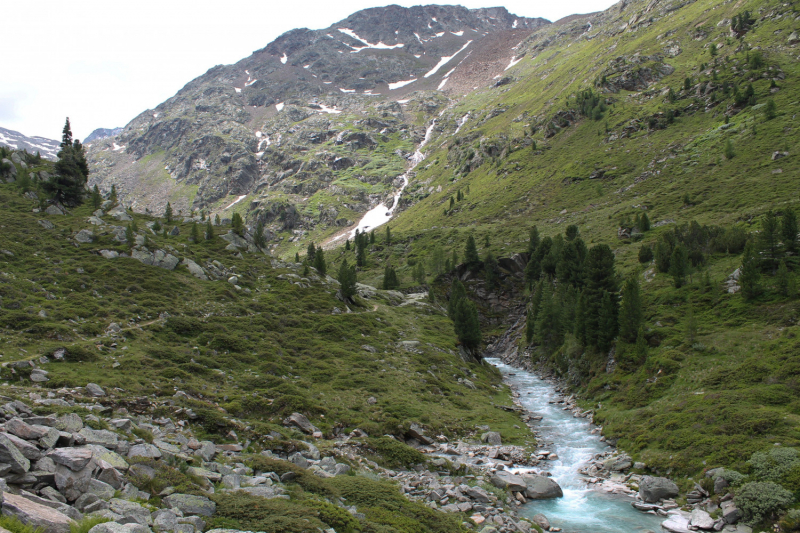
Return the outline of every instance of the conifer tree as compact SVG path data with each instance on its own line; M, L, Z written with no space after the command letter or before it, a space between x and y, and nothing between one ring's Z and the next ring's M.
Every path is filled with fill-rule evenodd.
M327 272L327 264L324 257L324 252L322 248L318 247L315 252L314 257L313 264L314 268L318 271L321 276L325 277Z
M400 283L395 269L392 265L387 264L384 270L384 275L383 282L382 286L384 290L393 290L399 287Z
M657 270L662 273L666 273L669 272L670 266L670 261L672 253L672 248L670 244L662 240L657 242L654 253Z
M215 226L219 226L221 225L221 221L219 215L220 214L215 214L214 223Z
M67 118L62 132L62 141L60 145L60 150L57 155L58 159L54 166L54 174L43 186L44 190L53 196L56 201L68 205L80 205L83 201L89 170L84 148L78 139L73 140L69 118Z
M118 200L116 188L116 184L112 184L112 186L109 195L109 200L111 203L111 205L116 205Z
M102 198L97 184L95 184L92 189L91 200L92 204L95 209L99 209L102 202Z
M210 218L208 218L206 222L205 235L205 239L208 241L213 241L214 239L214 230Z
M646 212L641 215L638 222L637 227L642 233L645 233L651 229L651 224L648 216Z
M487 252L483 261L485 278L487 286L491 289L495 289L499 285L500 277L500 272L497 260L496 260L491 252Z
M688 253L685 247L681 244L677 244L673 250L670 260L669 274L672 276L675 288L681 288L685 283L686 276L689 274L690 264L688 258Z
M792 297L795 295L796 291L794 280L791 276L784 260L781 260L776 275L776 287L779 294L785 297Z
M540 239L538 230L537 226L533 226L530 231L529 234L528 252L531 256L535 252L538 247L540 243Z
M234 212L231 218L231 223L232 231L239 236L243 236L244 232L244 221L241 215L238 212Z
M341 285L341 294L344 299L351 299L356 293L356 284L357 280L356 275L356 270L355 266L349 266L346 259L344 259L338 271L337 278Z
M761 288L760 281L761 275L760 260L752 242L748 241L743 252L742 263L740 268L739 285L740 283L742 293L745 299L750 300L754 299L761 294Z
M173 210L170 202L168 202L166 207L164 216L166 221L169 225L173 220Z
M313 264L316 252L316 250L315 246L313 242L310 242L307 248L307 250L306 261L312 264Z
M295 263L299 263L301 262L299 254L299 252L296 252L295 259Z
M259 220L257 223L255 233L253 237L254 244L259 248L264 248L266 244L266 240L264 232L264 226L263 222Z
M647 244L643 244L640 248L638 255L638 259L640 263L645 264L650 263L653 258L653 251L651 247Z
M787 252L796 253L798 248L797 244L798 228L798 221L796 213L791 209L787 208L782 217L781 224L781 237Z
M545 282L542 287L541 298L536 316L534 340L537 344L543 347L546 353L550 353L562 343L560 308L554 300L553 287L551 282Z
M447 311L450 318L454 320L455 309L457 304L462 298L466 298L466 290L462 282L458 278L454 278L451 284L451 288Z
M351 246L349 238L347 239L346 240L345 247L345 251L349 251L351 248Z
M482 339L477 308L473 302L465 297L458 301L455 310L455 315L453 319L455 333L460 343L468 350L475 350L480 344Z
M640 287L637 275L632 275L624 283L621 293L621 300L619 316L619 335L622 340L629 343L635 342L637 335L642 323L643 319L642 301L640 291Z
M568 226L565 231L565 236L567 241L571 241L578 237L579 233L579 229L578 226L573 224Z
M473 235L469 235L466 242L465 249L465 262L468 266L473 267L480 263L480 259L478 253L475 240Z
M152 229L155 232L157 232L161 230L163 228L158 220L155 220L153 224Z
M779 241L782 231L781 226L774 212L769 210L761 221L761 231L759 234L759 243L766 256L762 263L762 267L773 272L777 267L779 261L778 252Z
M387 224L386 228L385 239L385 243L387 246L391 245L391 233L390 228Z
M613 253L607 244L599 244L589 249L584 267L585 277L585 288L583 296L585 340L587 344L603 347L608 339L613 339L616 334L617 322L616 278ZM600 332L603 327L606 331Z
M618 329L618 323L616 295L609 292L605 292L602 299L601 304L600 314L598 318L597 347L602 351L607 351L611 346L613 340L616 336Z
M196 222L193 222L191 227L191 231L190 235L191 241L197 243L200 239L199 230L198 226Z
M135 244L135 235L132 227L129 223L125 231L126 244L127 244L129 248L132 248Z
M376 239L375 235L375 231L374 229L370 232L369 237L369 244L374 245L376 241L374 240ZM388 226L387 228L387 235L388 233ZM365 244L366 246L366 242L365 240ZM364 237L365 239L367 238L365 237Z

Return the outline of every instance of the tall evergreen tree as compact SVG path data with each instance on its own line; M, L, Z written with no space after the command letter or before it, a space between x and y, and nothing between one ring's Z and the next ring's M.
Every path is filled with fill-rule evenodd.
M760 259L752 242L748 241L743 252L742 262L740 269L739 283L741 287L741 292L745 299L750 300L754 299L760 295L762 291L760 282L761 278L761 270Z
M621 339L626 342L631 343L635 342L639 330L643 320L643 309L638 278L636 275L631 275L625 282L622 288L621 295L621 302L619 316L619 334Z
M192 241L196 243L200 241L200 237L199 230L198 226L196 222L193 222L191 228L190 237Z
M659 240L655 247L654 253L657 270L662 273L667 273L670 269L670 261L672 253L672 246L667 242L663 240Z
M778 265L779 260L778 253L779 242L782 232L781 226L775 213L769 210L761 221L761 231L759 234L759 243L765 255L761 267L774 272Z
M453 319L455 333L460 343L469 350L475 350L480 344L482 339L477 308L473 302L465 297L458 301L455 310L455 315Z
M210 218L208 218L206 222L205 235L205 239L208 241L213 241L214 237L214 230Z
M589 249L584 267L585 279L585 289L583 295L583 325L585 332L586 344L599 346L610 333L616 334L617 321L616 276L613 251L607 245L599 244ZM608 325L613 318L612 331L601 332L601 328L609 327ZM608 302L604 309L604 298L608 293Z
M166 207L164 216L167 223L171 223L173 220L173 210L170 202L168 202Z
M43 186L44 190L53 196L56 201L68 205L80 205L84 197L89 170L84 148L78 140L73 140L69 118L67 118L62 132L62 140L54 168L54 174Z
M356 284L357 280L356 275L356 270L355 266L349 266L346 259L344 259L338 271L337 278L341 285L341 294L344 299L351 299L356 293Z
M602 299L600 313L598 320L599 328L597 336L597 347L602 351L607 351L611 346L613 340L616 336L618 331L618 305L616 299L616 295L609 292L605 292Z
M370 233L369 236L369 243L370 245L374 245L376 241L375 232L374 228ZM365 240L365 244L366 246L366 242Z
M450 265L452 269L456 269L458 265L458 256L457 252L455 248L452 249L451 265Z
M478 253L475 240L473 235L469 235L466 242L465 249L465 263L470 267L476 266L480 263L480 259Z
M554 300L553 284L549 282L544 282L540 304L536 315L536 323L535 328L534 341L544 349L546 353L550 353L561 344L563 340L561 326L561 321L560 308Z
M217 227L221 225L221 221L218 212L216 215L215 213L214 224Z
M327 272L327 264L324 257L324 252L322 248L318 247L315 252L314 256L313 267L318 271L320 275L324 277Z
M669 274L672 276L675 288L681 288L685 283L686 276L689 274L690 266L688 258L688 253L685 247L681 244L677 244L674 248L670 260Z
M794 280L791 276L784 260L781 260L776 275L776 287L779 294L785 297L794 297L796 290Z
M92 188L91 200L92 204L95 209L99 209L102 202L102 197L98 187L96 183Z
M579 233L579 229L578 226L573 224L568 226L565 231L565 236L567 241L571 241L578 237Z
M781 223L781 237L787 252L796 253L798 248L797 244L798 228L798 221L797 216L794 210L787 208L783 215Z
M400 285L399 279L397 275L396 270L393 266L387 264L384 270L384 274L382 286L383 290L392 290L397 289Z
M253 237L254 244L259 248L264 248L266 244L266 238L264 232L264 224L260 219L257 223L255 233Z
M347 239L346 240L345 247L345 251L347 251L351 250L351 246L349 238Z
M643 233L645 233L651 229L651 224L646 212L645 211L639 219L637 224L637 228Z
M539 234L537 226L533 226L530 231L529 234L528 253L532 255L536 250L539 246L540 240Z
M307 250L306 261L312 264L313 264L316 252L316 248L313 242L310 242L307 248Z
M232 231L236 234L240 236L244 236L244 221L241 215L237 212L234 212L231 218L231 223Z
M491 252L487 252L483 261L485 278L487 286L491 289L495 289L499 285L500 277L500 272L497 260L496 260Z
M112 186L109 195L109 201L110 201L112 205L116 205L118 200L118 198L115 184L112 184Z
M387 224L386 229L385 239L385 243L387 246L391 245L391 231L389 226Z
M466 298L466 289L461 281L454 277L454 278L451 284L450 298L449 298L447 311L450 318L453 319L457 303L463 298Z
M564 244L561 255L556 267L556 277L560 282L576 286L582 285L583 277L583 263L585 256L585 245L580 237L576 236Z

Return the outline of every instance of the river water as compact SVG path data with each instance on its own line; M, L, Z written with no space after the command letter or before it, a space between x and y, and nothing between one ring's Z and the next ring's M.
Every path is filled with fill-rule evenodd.
M608 451L610 447L600 440L600 435L590 433L596 427L584 418L573 417L571 411L563 410L563 405L549 402L558 400L559 396L552 386L531 373L504 364L499 359L487 358L487 362L497 367L503 375L504 381L519 392L521 404L528 413L544 417L537 424L537 435L539 442L548 443L546 449L557 454L560 460L546 462L546 468L563 489L564 498L528 502L520 510L520 515L530 518L538 513L545 514L552 526L561 528L564 533L642 533L648 531L662 531L660 525L664 518L638 511L631 506L632 498L624 495L610 494L589 488L577 470L591 460L595 454Z

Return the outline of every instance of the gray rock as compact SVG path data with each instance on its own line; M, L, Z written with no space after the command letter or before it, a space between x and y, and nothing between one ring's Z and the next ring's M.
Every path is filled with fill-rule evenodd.
M30 470L30 462L11 441L7 435L0 433L0 462L10 464L10 471L19 474L24 474Z
M72 505L81 512L86 512L86 507L100 501L100 498L95 494L89 493L85 493L78 497Z
M88 393L93 396L97 397L101 397L106 395L105 391L98 385L94 383L88 383L85 388Z
M137 523L144 526L150 526L153 522L150 511L137 503L117 498L114 498L109 501L111 511L118 514L122 515L123 517L131 519Z
M49 381L48 372L44 370L40 369L32 369L30 376L31 381L35 383L40 383Z
M162 454L154 445L150 444L139 444L131 447L128 453L128 457L133 458L138 457L156 459L160 458Z
M351 467L349 465L345 464L336 464L335 468L334 469L334 474L335 476L346 475L351 471Z
M283 420L283 425L289 427L293 426L298 428L302 431L307 434L312 434L318 430L305 416L299 413L294 413Z
M22 454L26 458L30 461L37 461L42 458L42 452L38 448L38 447L12 434L8 434L7 436L10 440Z
M97 479L91 479L89 483L88 490L87 494L94 494L99 498L103 500L109 500L114 497L115 492L115 488L109 484L104 482Z
M726 501L721 504L722 517L726 524L733 524L737 522L741 517L741 513L733 501Z
M217 453L216 445L212 442L208 441L204 441L200 443L200 447L195 451L195 455L199 456L205 461L211 461Z
M619 454L611 457L603 461L603 466L608 470L612 472L619 472L624 471L630 468L633 464L631 458L626 454Z
M526 485L526 490L525 494L528 499L547 499L563 497L563 491L556 481L545 476L537 475L521 475Z
M55 483L57 488L69 501L73 501L89 490L90 482L92 478L92 473L94 469L94 463L90 462L83 469L76 471L69 468L61 464L57 464L55 474Z
M50 205L45 211L46 214L51 215L65 215L65 212L61 210L58 206L54 205Z
M89 464L93 457L93 452L91 448L87 447L76 447L72 448L56 448L48 453L47 457L54 461L58 465L62 465L74 471L80 471Z
M108 259L112 259L117 258L119 257L119 253L115 251L111 250L100 250L99 252L102 257Z
M550 529L550 524L548 519L542 514L540 513L533 516L531 520L535 524L546 531Z
M38 220L39 225L42 227L47 230L51 230L55 228L55 225L51 222L47 220Z
M174 531L178 524L178 515L172 511L167 509L162 509L153 513L153 527L156 531L161 532Z
M481 442L488 443L486 444L498 446L502 444L501 435L497 432L487 432L481 435Z
M80 416L75 413L69 413L59 417L57 422L54 427L59 430L69 432L76 432L80 430L83 426L83 421Z
M679 491L677 485L669 479L661 477L643 476L639 484L639 495L646 503L655 503L662 499L675 497L679 495Z
M112 431L108 430L96 430L86 427L79 431L79 434L83 436L85 439L86 444L93 445L99 445L111 449L115 448L119 439L118 435Z
M493 475L490 480L493 485L499 488L511 490L513 492L523 492L527 490L527 485L522 477L503 470L499 470Z
M487 492L479 487L469 487L462 491L472 499L482 503L491 503L491 498Z
M174 270L180 262L180 259L162 250L156 250L153 255L153 265L162 268L169 270Z
M184 258L182 264L186 265L190 273L196 277L202 280L209 280L203 268L196 263L190 259Z
M180 229L176 226L174 226L172 230L168 233L173 236L177 236L180 235Z
M40 528L49 533L70 533L70 526L74 524L73 520L66 515L56 510L45 505L40 504L18 495L7 493L3 497L2 508L3 514L15 516L22 522L36 528Z
M215 503L207 498L201 496L182 494L173 494L161 500L171 508L176 508L185 514L205 516L212 516L216 509Z
M39 425L31 425L18 418L13 418L5 423L5 427L7 432L17 436L17 437L28 440L35 440L45 436L48 432L49 428Z
M94 242L94 235L90 230L84 229L75 234L74 240L79 243L86 244Z
M430 445L435 442L424 434L424 429L416 423L412 423L409 428L408 433L409 436L415 439L424 445Z
M700 529L709 530L714 528L715 520L706 511L699 509L694 509L691 514L690 526L694 526Z

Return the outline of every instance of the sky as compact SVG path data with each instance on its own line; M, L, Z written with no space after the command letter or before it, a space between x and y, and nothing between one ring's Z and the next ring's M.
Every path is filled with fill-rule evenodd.
M0 126L31 136L39 136L60 140L65 118L69 116L75 138L83 139L96 128L122 127L143 111L153 108L176 93L183 86L215 65L234 63L266 45L284 32L301 27L316 29L325 28L359 10L393 3L408 7L428 2L397 0L385 3L375 0L300 0L282 1L270 0L227 2L200 0L139 0L132 2L105 0L27 0L6 3L3 8L4 27L0 35L0 48L4 51L0 76ZM513 14L529 17L541 17L554 21L571 14L601 11L613 5L614 0L563 0L559 2L536 0L464 0L438 3L459 3L469 8L504 6Z

